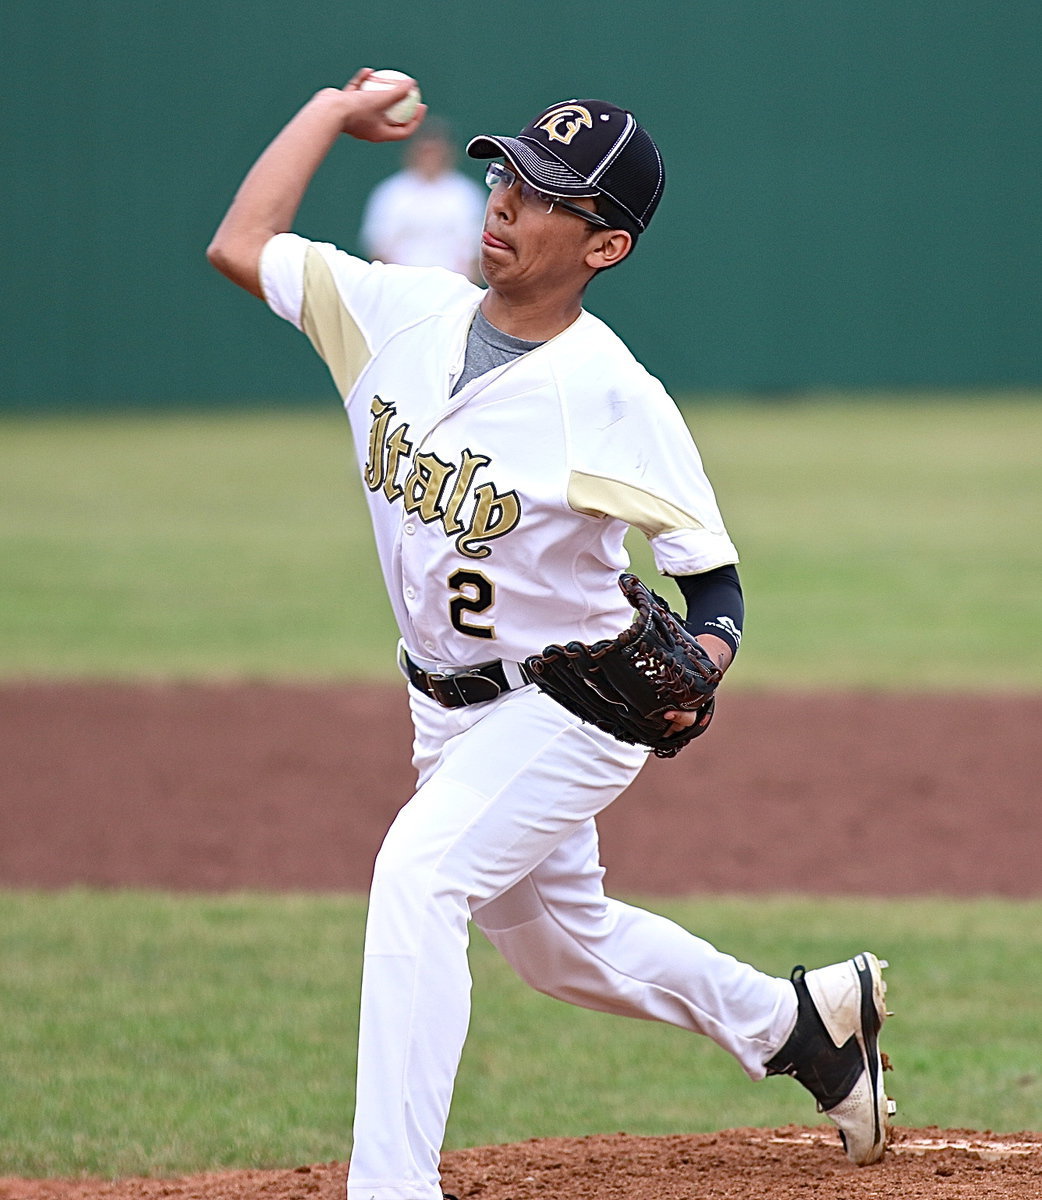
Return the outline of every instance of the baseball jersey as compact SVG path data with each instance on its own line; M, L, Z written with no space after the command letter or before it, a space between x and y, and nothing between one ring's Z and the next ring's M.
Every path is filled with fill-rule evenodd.
M463 364L468 330L484 291L453 272L369 263L330 246L287 233L273 237L262 251L261 281L270 308L305 332L330 371L348 414L388 594L406 648L415 658L459 668L498 658L519 662L549 643L614 637L633 617L616 581L629 562L622 539L631 524L648 536L659 571L672 575L694 575L738 560L692 438L673 400L604 323L584 310L569 328L537 348L452 390Z

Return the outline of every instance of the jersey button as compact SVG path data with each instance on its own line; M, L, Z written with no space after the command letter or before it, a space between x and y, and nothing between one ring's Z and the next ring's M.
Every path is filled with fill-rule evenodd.
M403 526L403 530L406 535L413 535L415 532L415 527L413 523L407 523Z
M411 600L415 599L416 595L415 589L410 586L404 589L404 594L407 599Z

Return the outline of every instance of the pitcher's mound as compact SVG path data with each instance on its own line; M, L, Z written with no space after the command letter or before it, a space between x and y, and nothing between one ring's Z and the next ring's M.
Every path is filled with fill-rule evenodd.
M895 1200L1037 1200L1042 1194L1042 1133L999 1135L962 1131L899 1129L883 1163L860 1169L847 1162L831 1127L806 1128L790 1126L777 1129L740 1129L711 1134L638 1138L622 1134L572 1139L551 1139L449 1152L443 1158L443 1184L462 1200L768 1200L858 1200L885 1197ZM162 1180L81 1181L0 1179L1 1200L343 1200L347 1165L336 1162L280 1170L215 1173Z

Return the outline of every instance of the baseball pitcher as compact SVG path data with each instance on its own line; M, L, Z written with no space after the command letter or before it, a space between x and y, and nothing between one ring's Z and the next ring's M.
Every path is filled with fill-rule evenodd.
M315 171L341 138L382 143L412 136L425 115L422 103L404 125L387 121L385 111L411 94L413 80L380 91L365 89L366 68L342 88L320 89L279 133L249 172L208 249L212 265L303 332L328 368L348 416L383 575L400 633L398 654L414 725L417 786L389 829L375 864L366 933L349 1200L441 1200L440 1150L470 1010L468 927L473 920L526 982L551 996L607 1013L663 1021L712 1039L754 1079L791 1073L837 1126L851 1160L871 1164L884 1154L889 1114L878 1035L886 1014L881 961L870 953L779 979L737 960L670 920L605 896L596 816L623 793L652 752L670 756L708 730L720 682L740 646L744 609L735 551L691 436L673 400L613 331L584 307L585 289L602 270L626 269L662 198L665 174L659 147L630 111L597 99L568 99L552 104L512 136L478 135L467 146L470 157L487 161L488 198L479 250L483 288L448 270L371 263L293 232L294 218ZM683 616L628 571L623 537L632 526L648 537L658 572L677 581Z

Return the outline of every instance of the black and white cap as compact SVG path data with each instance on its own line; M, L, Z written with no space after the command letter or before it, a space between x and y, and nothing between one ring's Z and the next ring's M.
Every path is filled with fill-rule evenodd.
M664 169L659 148L631 113L603 100L565 100L546 109L514 137L491 135L476 136L467 146L468 156L478 159L506 156L529 185L548 194L564 197L604 196L618 211L621 226L638 235L645 230L659 202L664 186Z

